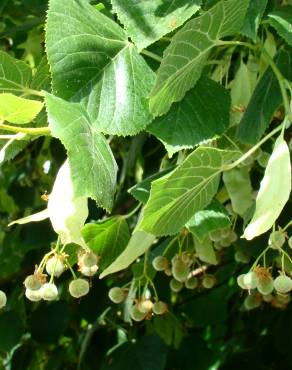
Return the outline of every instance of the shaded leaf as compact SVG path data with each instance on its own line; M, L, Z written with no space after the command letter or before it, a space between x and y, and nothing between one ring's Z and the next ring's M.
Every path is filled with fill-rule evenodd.
M129 6L129 0L111 0L114 12L116 12L121 23L125 25L126 30L128 34L137 46L139 50L145 48L176 28L180 26L189 18L198 11L201 1L202 0L196 0L191 2L188 0L175 0L170 2L166 2L162 0L145 0L135 1Z
M12 348L18 344L21 339L21 337L24 332L24 327L21 318L16 312L10 311L0 313L0 350L5 352L9 352Z
M271 26L275 28L279 35L291 46L292 46L292 6L285 6L280 9L273 12L268 15Z
M161 316L154 316L152 323L153 327L155 331L165 342L168 346L172 346L175 348L179 348L182 340L185 335L185 331L183 326L175 314L169 313Z
M146 129L164 143L170 155L184 148L191 148L205 140L212 139L214 136L222 134L227 128L229 124L230 96L228 91L222 86L207 77L203 76L192 90L189 91L181 102L174 104L166 115L156 118Z
M12 159L23 149L24 149L27 144L29 140L29 135L23 134L24 133L19 133L14 135L8 140L2 139L4 140L0 140L0 144L1 148L0 153L0 164Z
M139 230L133 232L128 244L125 249L110 266L106 268L100 276L101 279L108 275L117 272L126 268L133 262L141 255L147 251L153 243L155 239L155 236L149 233Z
M174 166L156 173L146 178L139 183L135 185L127 191L139 201L143 203L146 203L149 198L150 194L151 185L152 181L153 181L165 175L174 169Z
M102 271L114 261L126 247L130 237L129 229L126 220L122 217L115 217L95 224L91 223L84 226L82 230L82 235L88 247L96 254L100 257L99 266L100 270Z
M245 18L241 31L242 34L250 38L255 42L256 42L257 31L261 20L261 18L265 10L267 4L267 0L253 0L251 1L250 1L248 9Z
M60 97L76 102L81 102L91 120L95 131L111 134L124 135L132 135L144 129L152 120L148 106L148 96L154 83L155 76L144 60L138 53L135 46L127 41L127 37L123 29L113 21L98 11L85 0L70 0L63 2L56 0L51 0L47 17L46 38L48 59L51 67L53 87L54 93Z
M123 370L127 368L135 368L135 370L164 370L166 365L167 353L167 347L163 341L157 336L145 336L132 343L132 341L124 343L105 357L103 367L102 365L102 370Z
M249 1L245 0L239 2L235 0L222 1L222 0L201 16L188 21L185 26L176 33L167 49L165 50L163 59L158 72L156 84L151 93L150 102L150 109L154 116L162 115L168 111L172 103L179 101L183 98L186 92L195 85L201 74L212 48L220 43L220 38L232 35L239 31L242 25Z
M274 113L282 102L282 98L278 81L270 67L269 67L257 84L245 113L240 123L237 136L243 142L251 144L255 144L261 137L271 121ZM292 54L291 49L287 47L287 48L280 50L275 57L275 63L285 77L291 80L292 78Z

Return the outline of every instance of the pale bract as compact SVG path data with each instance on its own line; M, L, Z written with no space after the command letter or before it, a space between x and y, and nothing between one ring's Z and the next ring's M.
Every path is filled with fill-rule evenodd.
M59 170L55 180L51 194L49 196L48 205L47 209L35 214L16 220L9 224L9 226L16 224L23 224L35 221L40 221L49 217L55 232L60 236L61 242L64 245L71 243L77 244L87 249L85 242L81 235L81 228L84 226L88 213L87 197L79 197L75 198L70 169L69 162L67 159Z
M277 139L271 156L268 162L263 179L261 182L259 191L256 200L256 208L252 219L244 232L244 236L248 241L255 237L264 233L271 228L279 216L289 197L291 190L291 167L289 149L281 134Z
M51 193L48 202L48 211L51 222L55 232L60 236L62 244L76 243L77 244L86 247L85 243L81 235L81 229L84 225L84 224L88 215L87 197L81 197L75 198L69 163L67 159L59 170Z

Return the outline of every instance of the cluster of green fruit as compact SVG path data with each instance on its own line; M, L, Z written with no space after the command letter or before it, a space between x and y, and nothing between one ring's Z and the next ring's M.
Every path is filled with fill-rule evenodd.
M174 292L178 292L184 287L188 289L195 289L201 286L208 289L212 288L215 285L216 281L215 277L213 275L205 273L203 269L193 269L194 264L197 263L197 259L194 253L184 251L184 252L174 255L170 262L165 256L158 256L153 259L152 264L156 271L162 271L168 276L173 278L170 281L170 289ZM197 275L201 273L203 273L200 279Z
M73 279L69 285L69 292L72 297L79 298L88 294L90 286L88 280L84 278L77 278L70 265L65 254L56 253L52 256L44 259L45 263L41 263L40 265L32 275L27 276L24 282L25 289L25 296L31 301L36 302L41 300L50 301L58 299L59 295L58 289L54 282L54 278L60 277L63 272L68 268L72 271ZM78 262L79 270L84 276L89 277L95 275L98 269L98 257L91 252L81 251L78 256ZM50 281L47 283L47 275L43 273L44 267L46 272L50 277Z
M150 319L154 313L154 315L161 315L165 314L168 310L166 303L160 300L156 299L153 301L149 295L132 301L135 303L131 305L130 313L132 320L139 322L145 319ZM119 304L124 302L128 295L128 290L118 287L114 287L109 290L108 296L113 303Z
M248 310L255 308L261 305L262 301L270 303L272 306L277 307L284 308L291 299L289 294L292 290L292 279L283 272L282 272L274 279L270 272L267 268L257 266L255 269L245 274L238 275L237 281L238 285L243 289L248 290L249 294L245 299L244 303L244 307Z
M213 245L216 250L221 250L224 248L230 247L238 238L238 237L235 231L229 228L225 228L227 229L220 229L213 231L209 233L209 237L214 243Z

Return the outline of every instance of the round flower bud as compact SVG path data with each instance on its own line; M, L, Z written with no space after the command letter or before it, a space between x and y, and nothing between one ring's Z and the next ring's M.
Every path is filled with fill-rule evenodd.
M48 259L47 263L46 264L46 270L49 275L54 275L52 276L58 277L64 272L65 268L64 264L60 256L55 255Z
M278 302L282 304L288 304L290 302L291 298L292 297L288 294L277 294L275 297Z
M229 232L228 237L232 244L234 242L238 239L238 237L235 231L233 230L229 230Z
M220 243L219 240L218 242L214 242L214 244L213 245L215 250L219 251L223 249L223 247Z
M188 278L185 283L185 287L188 289L195 289L198 285L199 282L197 277L193 276L189 278Z
M182 282L186 281L190 272L190 270L187 264L185 264L181 259L177 259L173 262L172 267L172 274L174 278L178 281Z
M291 237L289 237L288 241L288 245L292 250L292 235Z
M215 277L212 275L208 274L208 275L206 274L203 278L202 283L203 287L207 289L211 289L215 285L216 281Z
M175 279L171 279L170 284L170 289L174 292L179 292L183 287L183 283L179 281L178 281Z
M274 281L274 287L277 292L280 293L284 294L290 292L292 288L292 279L289 277L285 275L279 275Z
M228 238L230 233L230 228L225 228L220 230L221 235L221 239Z
M164 272L167 276L171 277L169 276L172 276L172 272L171 268L166 268L168 269L164 270Z
M239 250L234 254L234 258L236 262L241 263L248 263L250 259L250 257L244 252L240 250Z
M273 295L271 294L265 294L267 295L263 295L262 299L264 299L262 300L268 303L272 301L273 297Z
M270 157L270 154L266 152L262 151L259 156L258 155L257 161L260 166L265 168L267 165L268 161Z
M209 234L209 238L213 241L216 242L220 241L222 237L221 232L221 230L213 230L215 231L211 231Z
M80 256L79 261L80 266L89 267L87 268L94 267L98 262L98 258L95 254L91 252L88 252Z
M41 295L42 299L46 300L47 301L52 301L57 299L58 295L58 290L55 284L51 283L46 283L42 286L41 291Z
M163 271L167 269L169 265L169 263L166 257L162 256L158 256L154 258L152 262L153 268L157 271Z
M181 259L183 263L184 263L188 266L191 266L193 264L193 260L191 255L190 252L184 251L181 255Z
M282 247L285 242L285 237L283 233L284 232L278 231L274 231L274 232L270 234L269 238L269 242L268 242L271 248L276 249L278 249Z
M261 297L257 295L249 295L245 298L244 302L244 306L246 310L251 310L260 306L261 304Z
M30 290L34 290L36 291L40 289L42 285L42 283L38 275L34 274L32 275L27 276L25 280L24 279L24 284L25 288Z
M152 308L153 313L157 315L161 315L167 312L167 304L161 301L157 301L159 302L155 302Z
M240 288L244 289L248 289L244 283L244 280L245 274L242 274L238 276L237 279L237 283Z
M243 278L243 283L247 288L248 289L255 289L257 286L259 280L257 274L253 271L249 271Z
M260 278L257 285L257 290L263 295L267 295L272 293L274 289L274 285L273 278L271 277L263 277L265 278Z
M148 299L149 300L143 300L137 303L137 307L139 311L145 314L149 312L149 310L150 312L153 306L153 302L152 301Z
M36 302L41 300L42 298L41 289L37 290L26 289L25 291L25 295L27 299L33 302Z
M87 280L85 279L79 278L71 281L69 285L69 291L71 296L75 298L79 298L88 294L89 290L89 284Z
M80 268L80 272L84 275L88 277L94 276L96 273L98 269L98 267L99 266L95 265L91 267L81 266Z
M221 246L225 248L231 246L232 243L230 239L229 240L229 236L225 237L223 237L220 241Z
M143 321L146 316L146 314L141 312L138 308L137 305L134 305L131 310L131 314L130 314L132 319L137 322Z
M125 293L123 289L119 287L114 287L109 290L108 295L111 301L114 303L118 304L123 302L125 298Z
M0 291L0 309L4 308L6 306L7 300L6 294L1 290Z

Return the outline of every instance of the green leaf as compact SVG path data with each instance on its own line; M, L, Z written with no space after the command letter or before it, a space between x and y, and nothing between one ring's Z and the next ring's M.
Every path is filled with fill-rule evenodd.
M220 178L220 174L224 165L234 157L235 153L221 150L209 147L199 147L188 156L174 171L160 179L157 180L152 183L150 197L145 207L142 219L137 228L153 234L157 236L170 235L177 233L190 219L196 212L206 207L211 201L217 190Z
M253 0L251 1L250 1L249 5L243 25L241 31L242 34L250 38L255 42L256 42L257 32L261 19L262 16L265 10L267 4L267 0Z
M282 38L291 46L292 46L292 6L286 6L269 14L268 13L269 21L270 25L275 28L275 29Z
M12 57L8 54L0 50L0 63L1 67L0 72L0 92L9 92L19 94L29 87L30 81L31 83L32 73L30 67L25 63L23 61L17 60Z
M167 114L161 117L156 118L146 129L164 143L170 155L184 148L191 148L205 140L212 139L214 136L222 134L227 128L229 124L230 98L229 93L225 88L207 77L202 76L194 88L188 92L182 101L173 105Z
M43 107L43 103L39 101L26 99L17 96L10 93L2 93L0 96L0 120L7 121L11 123L18 124L23 124L31 122L37 115Z
M53 87L54 93L62 98L76 102L80 102L87 112L95 131L109 134L126 135L133 135L145 128L152 120L148 105L148 97L153 86L155 77L154 73L138 53L135 46L127 41L127 36L121 27L98 11L85 0L69 0L65 2L57 0L51 0L48 13L46 32L46 39L48 59L51 67Z
M143 203L146 203L149 198L150 194L151 185L152 181L153 181L163 176L168 173L174 169L174 166L171 167L166 169L162 171L156 173L146 178L145 179L128 190L129 193L133 196L139 201Z
M32 89L39 90L44 90L50 92L51 88L51 82L50 69L46 56L44 56L38 66L35 74L31 82L30 86Z
M212 201L204 210L199 211L195 213L187 223L186 226L189 230L189 231L195 235L197 239L202 242L207 235L211 232L217 230L226 228L230 226L231 222L227 212L225 208L220 203L216 201Z
M22 319L16 312L12 311L9 311L0 313L0 348L1 352L8 352L12 350L19 342L24 332L24 328L23 324Z
M235 168L229 171L223 172L223 180L229 196L231 201L232 207L235 213L240 214L238 215L243 216L248 209L252 206L253 203L252 190L249 172L249 168L245 167L240 168Z
M159 336L150 335L144 335L134 341L128 341L118 346L111 351L109 351L105 357L104 363L101 369L104 370L121 370L134 368L136 370L162 370L166 369L167 353L167 346Z
M250 240L257 236L262 234L271 228L279 216L289 197L291 190L291 167L289 149L281 134L277 139L275 143L274 149L267 165L264 176L261 182L259 191L256 200L256 209L251 221L244 232L244 237L248 240Z
M167 49L165 50L163 59L157 75L157 81L155 86L151 93L150 102L150 109L154 116L162 115L168 111L172 103L179 101L183 98L186 92L195 85L201 74L210 53L211 49L220 43L220 38L232 35L239 31L242 25L249 1L245 0L239 2L235 0L222 1L222 0L201 16L188 21L185 26L176 33Z
M207 237L202 241L197 240L194 236L195 244L195 249L199 259L204 262L207 263L214 265L218 263L215 251L214 250L212 241Z
M100 276L101 279L108 275L119 271L125 269L141 255L147 251L153 243L155 239L155 236L149 233L139 230L133 232L128 244L125 249L110 266L106 268Z
M116 180L117 166L110 148L105 138L102 134L96 132L91 123L87 114L80 104L67 102L48 93L45 98L48 115L49 124L53 135L61 140L68 152L73 184L76 197L86 196L96 200L99 205L109 210L112 206Z
M170 2L166 2L162 0L145 0L135 1L129 6L129 0L111 0L114 12L116 12L121 23L125 25L126 31L138 48L140 50L144 48L158 40L163 36L180 26L189 18L198 11L202 0L195 0L190 3L189 0L174 0Z
M274 113L282 102L282 98L280 89L277 78L275 76L271 68L268 68L256 86L245 113L240 123L237 136L239 140L246 143L253 144L257 143L270 123ZM292 52L291 48L287 47L278 52L275 58L275 63L285 78L292 80Z
M247 106L251 96L254 89L251 70L250 72L247 65L241 59L240 65L236 73L234 79L230 82L231 91L230 89L232 105L231 118L231 125L238 124L243 115L243 113Z
M185 330L182 324L176 315L172 314L173 313L169 313L161 316L154 316L152 322L153 328L157 334L163 339L168 346L172 346L175 348L179 348L182 340L185 335Z
M116 217L94 224L86 224L83 228L81 233L86 243L91 250L100 257L99 266L101 271L111 264L125 248L130 238L129 230L128 225L125 219L121 217Z
M25 148L29 141L29 135L23 134L24 133L20 133L13 135L9 140L1 139L0 140L0 165L3 163L12 159L23 149ZM1 134L7 134L7 132L2 130Z

